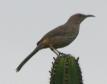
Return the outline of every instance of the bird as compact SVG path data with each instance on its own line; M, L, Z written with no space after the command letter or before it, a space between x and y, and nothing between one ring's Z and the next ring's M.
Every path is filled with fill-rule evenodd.
M79 33L81 21L82 23L86 18L91 17L95 17L94 15L88 14L88 15L80 13L75 13L77 14L72 15L65 23L55 28L44 35L37 43L37 45L35 49L22 61L16 69L16 72L19 72L21 69L30 58L40 50L42 49L49 48L56 54L58 55L61 53L56 49L61 48L62 48L69 45L70 44L75 40Z

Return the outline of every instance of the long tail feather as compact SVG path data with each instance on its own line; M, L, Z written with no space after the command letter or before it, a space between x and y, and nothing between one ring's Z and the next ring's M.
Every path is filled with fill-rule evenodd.
M39 48L38 47L36 48L24 59L16 69L16 72L19 72L24 65L28 60L30 60L31 57L39 51Z

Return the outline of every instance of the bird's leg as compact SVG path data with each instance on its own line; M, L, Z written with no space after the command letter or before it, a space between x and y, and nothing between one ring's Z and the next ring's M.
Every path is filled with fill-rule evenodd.
M63 55L67 55L61 52L56 49L55 48L56 52L58 52L59 56Z
M50 48L57 56L61 56L60 55L61 52L60 52L51 45L50 44Z
M65 55L65 54L61 52L54 48L55 47L50 46L50 49L58 56Z
M59 55L59 53L57 52L55 48L51 47L50 48L58 57Z

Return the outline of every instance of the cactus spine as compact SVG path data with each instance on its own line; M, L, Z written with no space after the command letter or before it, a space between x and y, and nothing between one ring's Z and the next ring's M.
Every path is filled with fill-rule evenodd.
M54 63L51 64L53 65L51 71L50 72L51 76L50 80L50 84L83 84L82 81L82 77L80 68L78 63L78 59L76 59L72 56L68 55L62 55L64 56L59 56L56 58L53 59L55 60Z

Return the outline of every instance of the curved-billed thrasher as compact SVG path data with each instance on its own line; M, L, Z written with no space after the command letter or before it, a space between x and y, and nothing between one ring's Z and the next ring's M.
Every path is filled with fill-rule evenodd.
M20 71L20 70L25 63L36 53L40 50L44 48L49 48L55 53L58 55L59 52L55 49L60 48L61 48L66 46L70 44L77 36L79 32L80 23L85 19L88 17L95 17L92 15L86 15L78 13L79 14L76 14L70 17L66 23L62 25L57 27L49 32L37 43L37 47L33 50L34 51L30 53L21 63L17 68L16 70L17 72Z

